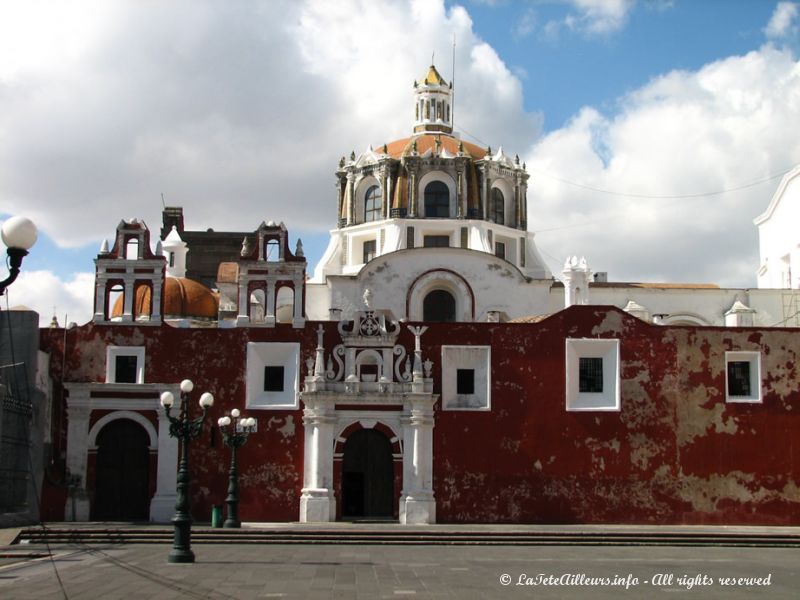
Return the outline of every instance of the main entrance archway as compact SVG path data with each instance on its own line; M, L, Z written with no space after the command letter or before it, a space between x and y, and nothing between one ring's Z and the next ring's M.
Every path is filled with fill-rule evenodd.
M374 429L361 429L351 434L344 446L342 473L342 518L392 518L394 510L394 475L392 449L389 439L382 433Z
M104 426L97 437L97 446L94 515L95 520L143 520L148 518L149 506L149 436L143 427L129 419L117 419Z

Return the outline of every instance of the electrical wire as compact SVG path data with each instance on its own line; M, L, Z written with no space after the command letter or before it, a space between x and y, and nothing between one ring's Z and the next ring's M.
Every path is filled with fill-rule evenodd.
M590 191L620 197L640 199L687 199L708 197L721 195L750 188L776 179L783 176L795 168L794 166L760 179L754 180L732 187L713 191L684 194L666 194L662 195L640 194L603 189L576 182L527 165L527 169L562 183ZM479 143L488 147L488 144L462 128L461 131Z

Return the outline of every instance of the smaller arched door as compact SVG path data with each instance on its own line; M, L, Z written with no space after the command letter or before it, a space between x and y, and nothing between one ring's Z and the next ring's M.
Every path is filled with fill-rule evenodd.
M149 515L149 436L143 427L129 419L117 419L107 424L97 436L97 445L94 514L95 520L147 520Z
M342 517L351 519L356 518L392 518L394 510L394 477L392 447L388 438L383 434L373 429L361 429L350 435L344 447L342 478Z

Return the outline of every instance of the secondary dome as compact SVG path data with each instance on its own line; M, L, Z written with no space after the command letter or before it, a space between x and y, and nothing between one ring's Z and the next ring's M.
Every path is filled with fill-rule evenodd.
M202 284L187 278L166 277L165 281L164 306L163 313L165 317L216 319L218 314L219 299L218 295ZM134 304L134 315L151 314L151 290L149 286L141 286L136 289ZM123 312L123 298L121 295L115 302L112 312L112 317L120 317Z

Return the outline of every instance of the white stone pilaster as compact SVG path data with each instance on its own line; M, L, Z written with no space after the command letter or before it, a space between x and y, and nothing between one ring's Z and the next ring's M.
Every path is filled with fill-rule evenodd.
M294 286L293 303L293 318L292 323L294 328L302 328L305 324L305 319L303 315L303 304L304 282L301 278L293 279Z
M239 285L238 302L238 306L237 325L246 325L250 323L249 310L249 301L248 286L246 282L240 281Z
M169 435L169 421L164 411L158 410L158 448L156 482L156 490L150 504L150 521L162 523L169 522L175 510L175 505L177 497L176 490L178 455L178 440ZM174 414L179 414L180 408L180 398L179 394L175 396Z
M428 394L419 394L409 398L410 408L407 416L402 419L404 444L403 470L404 474L404 487L400 501L400 524L423 524L436 522L436 507L432 484L432 432L434 423L432 406L435 398Z
M71 402L77 401L88 402L89 396L87 391L83 393L75 393L76 398L71 394L67 401L67 417L68 421L67 442L67 470L69 475L75 478L75 485L70 490L66 501L64 521L88 521L90 517L90 503L86 488L87 480L88 437L90 409L84 406L70 406Z
M266 301L265 324L268 326L274 326L276 323L275 308L276 310L276 281L269 279L266 283Z
M303 423L305 429L303 486L300 499L300 522L325 522L334 521L336 516L336 505L333 489L333 432L335 417L329 414L328 406L322 405L317 407L309 406L304 411Z

